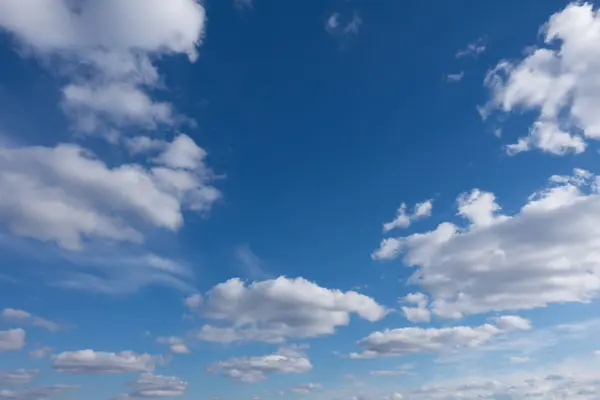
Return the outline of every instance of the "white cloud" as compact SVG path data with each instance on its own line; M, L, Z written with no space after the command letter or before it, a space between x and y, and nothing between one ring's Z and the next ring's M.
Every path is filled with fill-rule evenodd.
M586 147L585 139L600 139L600 118L595 110L600 94L597 76L599 71L600 48L597 44L600 34L600 17L592 4L575 2L553 15L543 27L544 42L539 48L535 48L523 59L518 62L502 61L488 73L484 84L491 90L491 100L485 108L484 116L496 108L506 113L528 111L536 112L537 116L528 136L523 137L515 144L507 146L507 151L512 154L534 149L558 155L583 152Z
M530 330L532 327L531 321L521 317L512 315L501 316L492 318L496 325L500 328L504 330Z
M109 118L120 126L130 123L145 125L150 129L157 123L173 124L173 119L171 105L163 102L155 102L143 91L130 84L114 84L98 86L70 84L63 89L63 97L69 112L75 114L79 120L78 128L84 131L94 131L101 127L101 121Z
M402 203L398 210L395 218L391 221L383 224L383 228L384 232L387 232L397 228L406 228L410 225L411 221L410 216L406 214L407 207L405 203Z
M383 224L383 231L386 232L399 228L405 228L409 227L412 222L418 219L425 218L431 216L432 209L433 205L433 201L431 199L421 203L417 203L414 207L414 211L412 215L407 215L407 205L403 202L397 211L397 214L394 220Z
M133 372L146 372L154 369L157 362L161 361L160 357L152 356L148 354L139 354L129 351L124 351L119 353L99 352L92 350L81 350L64 352L53 356L53 362L52 366L54 370L61 372L83 374L113 374Z
M312 369L312 365L307 356L296 348L280 348L276 353L263 356L235 358L225 361L221 361L213 364L208 367L209 372L222 375L232 379L248 383L255 383L267 379L268 375L277 374L297 374L306 372Z
M203 303L203 299L202 295L198 294L195 294L188 296L184 301L185 306L191 310L195 310L199 309L202 305Z
M375 260L387 260L396 258L398 254L402 248L402 243L399 239L393 238L386 238L381 241L380 247L370 256Z
M416 305L416 307L411 307L403 306L402 310L407 320L414 323L425 322L429 322L431 318L431 314L428 308L428 297L422 293L411 293L403 299L404 302Z
M49 400L64 396L67 392L78 388L78 386L68 385L51 385L42 387L26 389L21 391L13 391L0 389L0 399L19 400Z
M169 346L169 351L174 354L189 354L190 350L182 339L178 337L161 337L157 338L157 343L161 344L165 344Z
M16 369L18 370L0 371L0 386L23 385L31 382L39 372L38 370L30 369Z
M0 24L6 29L14 33L20 40L42 52L77 51L100 48L172 53L186 53L193 59L196 55L196 47L199 43L204 27L204 10L197 2L188 0L132 0L126 3L116 0L107 0L99 4L89 1L82 2L77 10L68 2L61 0L52 0L52 7L48 7L47 12L40 16L30 10L48 5L44 0L29 0L23 1L9 0L2 3ZM138 14L140 10L148 11L142 15Z
M163 55L186 54L193 62L197 57L197 48L204 36L205 14L204 8L194 0L135 0L124 2L117 0L77 2L77 7L68 0L7 0L0 5L0 28L12 33L21 44L38 56L57 56L64 63L61 72L73 81L63 88L63 104L67 113L73 117L79 131L97 131L110 132L113 126L119 128L126 125L137 124L150 127L157 123L174 124L174 119L171 104L152 100L149 89L160 87L159 75L151 60ZM30 11L36 9L48 10L41 16Z
M76 250L82 248L84 239L97 238L121 241L140 242L145 238L138 228L143 224L175 231L183 225L183 213L185 209L206 212L219 197L219 191L210 185L211 172L203 163L204 151L195 145L191 139L181 135L159 157L160 164L149 169L137 164L126 164L111 168L85 150L75 145L62 144L56 147L0 148L0 190L5 194L0 201L0 216L13 234L57 243L67 249ZM180 151L180 140L185 140L188 150ZM185 155L178 163L172 160L173 155Z
M255 340L271 342L279 342L289 338L307 338L333 334L338 326L349 325L351 314L356 314L363 319L373 322L382 319L388 311L369 297L353 291L344 292L321 287L314 283L302 278L291 279L280 277L276 279L254 282L248 285L236 278L213 287L206 297L202 312L205 317L222 321L231 325L224 328L206 326L201 331L200 338L207 340L214 336L219 341L240 341Z
M351 353L350 358L370 358L386 356L400 356L408 354L424 353L448 351L454 351L460 348L472 348L479 347L489 342L493 339L514 329L529 329L530 325L525 326L524 320L518 323L512 318L503 319L499 317L498 321L504 321L504 326L487 324L473 327L469 326L459 326L444 328L424 328L412 327L374 332L367 337L359 341L358 345L366 349L363 353Z
M58 323L33 315L28 312L21 310L9 308L5 308L2 312L2 318L10 321L29 322L35 326L40 327L52 332L56 332L60 330L65 329L67 327Z
M168 376L155 375L151 373L142 373L136 380L130 383L132 391L131 393L118 397L118 399L142 399L151 398L174 397L184 395L189 383L176 377Z
M421 286L431 299L431 309L436 316L456 318L466 315L494 311L528 309L546 306L553 303L589 302L600 290L600 256L596 244L600 239L600 223L595 216L600 214L600 197L594 177L587 171L575 170L573 177L552 177L550 186L533 194L520 211L511 216L501 214L493 194L476 190L458 198L459 213L470 223L464 228L445 221L432 231L384 240L380 249L373 254L374 258L391 259L403 254L403 264L417 268L408 282Z
M514 155L519 153L537 148L545 152L552 153L558 155L563 155L570 152L577 153L581 153L585 151L587 146L586 142L579 136L572 135L560 128L555 121L537 121L533 123L528 136L524 137L518 139L517 143L511 144L506 146L506 150L509 155Z
M157 163L173 169L200 171L206 172L205 169L204 161L207 154L205 150L197 146L193 139L186 135L180 134L170 143L166 143L164 151L160 153L156 159Z
M462 72L454 73L450 73L446 75L446 80L449 82L459 82L463 79L464 75L464 71L460 71Z
M486 46L481 38L468 44L466 48L460 50L455 54L456 58L461 58L469 56L476 58L486 50Z
M431 216L432 208L433 206L431 198L421 203L417 203L414 208L414 213L413 218L420 218L427 217Z
M8 330L0 331L0 351L14 351L19 350L25 345L26 333L24 330L19 328L20 329L12 329Z

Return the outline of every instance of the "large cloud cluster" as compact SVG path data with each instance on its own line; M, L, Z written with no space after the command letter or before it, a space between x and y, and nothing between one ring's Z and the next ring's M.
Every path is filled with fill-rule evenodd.
M587 302L595 298L600 290L600 255L597 245L600 241L600 195L597 178L587 171L575 170L572 176L552 176L549 187L533 194L525 205L515 215L502 215L493 193L474 190L458 198L458 214L468 222L465 228L451 222L440 223L433 231L386 239L372 256L377 259L394 259L402 254L404 265L417 268L409 282L421 286L431 297L431 310L435 315L445 318L458 318L465 315L494 311L530 309L556 303Z

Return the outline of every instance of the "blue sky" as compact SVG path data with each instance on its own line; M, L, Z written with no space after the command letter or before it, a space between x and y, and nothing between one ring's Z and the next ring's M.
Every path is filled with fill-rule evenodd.
M545 2L419 2L381 1L157 0L7 0L0 6L0 399L300 399L347 400L497 399L596 399L600 394L600 350L595 339L600 329L597 297L600 293L600 179L596 176L600 122L594 107L600 102L600 17L594 3Z

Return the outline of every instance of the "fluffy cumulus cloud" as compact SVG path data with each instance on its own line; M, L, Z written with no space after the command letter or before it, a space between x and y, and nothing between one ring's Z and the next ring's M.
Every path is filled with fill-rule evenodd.
M1 315L4 320L8 321L12 321L24 323L30 323L35 326L43 328L49 330L47 331L55 332L65 328L65 326L55 322L33 315L27 311L9 308L3 310Z
M432 231L384 240L372 257L379 259L392 259L402 255L404 265L416 268L409 282L420 286L430 295L432 312L439 317L457 318L464 315L506 310L531 309L555 303L584 303L594 299L600 290L600 255L596 245L600 239L600 221L596 217L600 212L600 194L596 177L587 171L575 170L572 176L552 176L548 187L533 193L525 205L514 215L503 215L494 194L475 190L458 198L458 212L468 223L463 227L451 222L441 223Z
M404 297L403 302L414 306L402 306L402 311L407 320L411 322L417 323L422 322L429 322L431 318L431 313L428 307L428 297L422 293L411 293Z
M412 327L374 332L357 343L366 350L361 353L351 353L350 358L370 358L386 356L400 356L408 354L454 351L461 348L475 348L488 343L493 339L514 330L530 329L530 322L522 318L514 316L498 317L497 322L504 321L504 323L495 325L487 324L473 327L469 326L459 326L444 328L422 328Z
M163 398L169 398L184 395L188 385L188 383L176 377L168 376L155 375L151 373L142 373L136 380L130 383L131 389L132 389L131 393L123 395L117 397L118 400L134 399Z
M67 392L71 391L78 388L77 386L69 385L59 385L53 385L26 389L19 391L0 389L0 399L15 400L48 400L66 396Z
M152 61L157 57L174 54L186 54L193 62L198 56L197 47L203 38L205 25L205 10L196 0L137 0L125 2L113 0L99 2L90 0L75 2L67 0L7 0L0 3L0 27L13 35L19 43L38 56L56 56L66 65L60 70L73 81L63 88L63 105L68 114L73 117L78 130L86 132L99 131L110 133L113 129L135 124L150 128L158 124L173 124L176 120L171 104L152 100L149 92L160 85L160 77ZM29 11L33 9L45 9L43 16Z
M183 210L207 211L212 203L219 198L219 191L210 185L211 174L203 160L205 153L195 145L190 138L181 136L167 146L159 155L154 166L145 168L138 164L125 164L115 167L110 167L90 153L77 145L61 145L54 147L0 148L0 190L6 194L0 201L0 216L13 234L57 243L68 250L82 249L84 239L99 238L119 241L140 242L145 238L139 227L144 225L172 230L176 230L183 225ZM186 141L187 149L181 150L179 142ZM183 158L175 160L179 154Z
M502 61L488 73L485 83L491 92L491 99L488 105L482 110L485 115L497 109L507 113L513 112L532 111L537 115L528 135L521 138L515 143L507 147L507 151L512 154L533 149L560 155L568 153L582 153L586 148L586 139L600 139L600 118L596 110L596 105L600 96L600 86L597 78L600 66L600 47L598 43L600 36L600 17L592 4L579 2L570 4L563 10L553 15L543 27L544 43L530 52L525 58L517 62Z
M18 369L16 370L0 371L0 386L23 385L31 382L39 372L38 370L30 369Z
M101 352L92 350L81 350L60 353L54 356L52 365L53 369L60 372L82 374L113 374L135 372L143 372L152 371L155 367L156 363L162 360L158 357L152 356L148 354L139 354L129 351L125 351L118 353Z
M407 205L403 202L397 211L396 217L391 221L383 224L383 231L388 232L398 228L405 228L409 227L412 222L418 219L429 217L431 214L433 206L433 200L428 200L421 203L416 204L413 211L412 215L407 214Z
M312 369L312 364L306 355L298 347L287 347L285 348L280 348L276 353L262 356L235 358L225 361L216 362L207 368L210 373L220 374L229 378L243 382L250 383L258 382L267 379L268 376L274 374L298 374L306 372Z
M343 326L349 324L351 314L355 314L361 318L370 321L380 320L386 315L387 310L369 297L353 291L344 292L337 290L321 287L314 283L302 278L291 279L283 277L275 279L254 282L249 285L237 278L215 286L208 294L202 307L202 312L205 317L224 322L229 326L221 327L207 325L202 328L199 334L200 339L211 341L231 342L238 341L253 341L280 342L288 338L307 338L333 334L337 326Z
M8 330L0 331L0 351L14 351L19 350L25 345L26 333L23 329L17 328L19 329L12 329Z

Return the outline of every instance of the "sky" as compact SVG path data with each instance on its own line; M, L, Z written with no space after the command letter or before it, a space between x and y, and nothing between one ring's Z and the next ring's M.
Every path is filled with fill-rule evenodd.
M600 167L600 143L600 13L595 2L542 1L458 1L408 2L389 0L2 0L0 8L0 399L23 400L77 399L96 400L192 399L221 400L301 399L342 400L600 399Z

